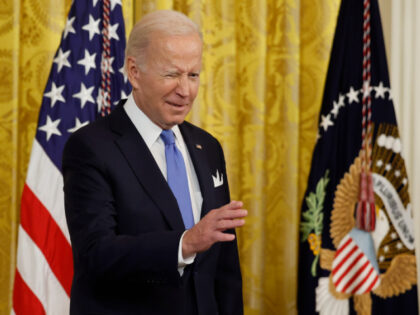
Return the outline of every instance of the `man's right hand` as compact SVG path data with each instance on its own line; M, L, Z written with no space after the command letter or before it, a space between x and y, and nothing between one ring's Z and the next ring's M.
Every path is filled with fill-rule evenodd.
M232 241L235 239L235 235L230 233L224 233L224 231L245 225L245 222L243 218L247 216L247 210L242 209L243 203L240 201L231 201L231 202L217 209L213 209L188 231L184 235L182 243L182 254L185 260L197 253L202 252L210 248L214 243Z

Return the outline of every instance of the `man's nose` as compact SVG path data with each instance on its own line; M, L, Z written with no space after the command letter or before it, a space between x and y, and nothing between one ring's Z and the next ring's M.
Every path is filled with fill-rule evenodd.
M179 95L183 97L188 97L189 95L190 89L189 84L189 80L187 75L181 75L179 78L177 87L176 92Z

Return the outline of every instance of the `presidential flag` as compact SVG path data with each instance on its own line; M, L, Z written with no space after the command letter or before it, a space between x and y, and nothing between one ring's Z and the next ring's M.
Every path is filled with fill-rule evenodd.
M66 141L73 132L99 117L108 114L116 104L131 91L123 71L125 43L125 31L121 4L121 0L74 0L63 32L60 45L54 57L49 78L43 96L35 138L33 144L27 176L22 195L17 260L13 294L13 307L12 314L68 314L73 270L72 254L69 235L66 223L64 208L63 183L61 168L62 151Z
M415 258L413 217L408 190L409 184L393 105L392 92L389 80L380 18L377 0L342 0L331 55L319 121L317 140L313 155L311 170L301 212L299 261L298 308L299 314L320 314L331 315L354 314L418 314L416 262Z

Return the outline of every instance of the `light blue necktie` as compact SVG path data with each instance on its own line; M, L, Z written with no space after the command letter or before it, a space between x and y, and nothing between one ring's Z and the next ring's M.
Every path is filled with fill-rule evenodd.
M177 148L175 144L174 134L173 134L172 130L162 130L161 137L165 144L165 151L167 170L167 181L177 201L186 229L190 229L194 225L194 221L188 184L187 174L184 160L181 153Z

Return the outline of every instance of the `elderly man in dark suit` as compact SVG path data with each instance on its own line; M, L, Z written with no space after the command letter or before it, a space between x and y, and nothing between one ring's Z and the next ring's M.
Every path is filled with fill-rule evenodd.
M133 91L126 102L119 105L109 116L81 129L70 138L64 150L63 165L66 216L72 243L74 259L74 276L71 294L71 314L197 314L201 315L228 314L243 314L242 285L237 246L234 229L243 225L247 212L240 201L230 201L223 151L218 141L208 133L184 120L191 108L198 91L202 51L202 39L198 27L183 14L172 11L157 11L146 16L134 26L127 45L125 68Z

